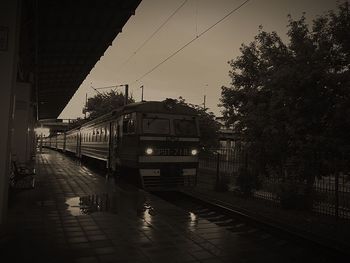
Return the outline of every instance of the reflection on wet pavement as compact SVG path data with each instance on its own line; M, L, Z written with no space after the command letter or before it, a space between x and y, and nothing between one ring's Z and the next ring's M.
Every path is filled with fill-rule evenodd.
M9 255L12 262L40 262L94 262L98 263L109 262L224 262L304 262L336 262L304 250L298 250L294 247L281 248L284 244L281 239L275 239L254 232L249 235L242 235L237 231L233 232L202 217L209 214L211 220L216 220L218 216L205 210L189 212L141 190L120 181L108 180L58 153L51 151L41 154L38 163L38 186L34 191L18 196L18 203L9 213L10 230L13 237L12 241L6 244L3 257ZM222 223L226 218L218 218ZM225 225L235 223L225 221ZM240 229L242 225L232 225Z
M91 195L80 197L67 198L66 203L68 205L67 209L73 216L86 215L90 214L94 212L110 211L110 201L108 195L109 194L103 194L97 195Z
M74 197L70 197L65 200L65 204L67 205L67 209L72 216L88 215L93 213L104 212L116 214L121 213L125 215L129 214L138 216L145 219L147 222L151 222L151 219L156 213L154 209L147 200L147 199L143 191L125 183L119 183L118 185L112 193L103 193Z

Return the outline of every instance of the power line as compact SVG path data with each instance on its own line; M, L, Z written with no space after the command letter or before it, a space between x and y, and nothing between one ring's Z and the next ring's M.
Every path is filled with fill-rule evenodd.
M160 66L171 58L173 57L184 49L188 46L206 33L214 27L220 23L235 12L248 3L251 0L247 0L245 1L237 7L232 10L222 18L220 19L215 23L203 31L198 35L192 39L180 48L174 52L170 55L155 66L150 70L145 73L140 77L133 82L134 83L139 81L152 72Z
M170 19L185 5L188 0L185 0L162 24L141 44L125 61L121 64L118 70L127 64L131 59L131 58L135 56L137 52L145 46L149 40L151 40L160 30L165 24L167 24Z
M100 87L96 88L97 90L102 89L116 88L121 87L126 87L124 86L128 84L118 84L120 85L116 85L108 86Z

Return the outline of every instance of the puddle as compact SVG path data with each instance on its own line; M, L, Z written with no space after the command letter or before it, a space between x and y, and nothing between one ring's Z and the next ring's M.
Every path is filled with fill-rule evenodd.
M81 197L76 197L70 198L66 200L66 204L68 205L68 211L74 216L85 215L90 214L96 212L104 212L102 211L112 212L110 208L110 197L106 194L102 194L96 195L98 194L94 195L90 195Z
M118 191L111 193L106 193L96 194L78 197L67 198L65 202L67 206L67 210L74 216L87 215L94 213L100 212L104 212L129 216L137 216L145 219L146 220L151 220L151 217L155 215L155 212L148 202L143 192L135 191Z

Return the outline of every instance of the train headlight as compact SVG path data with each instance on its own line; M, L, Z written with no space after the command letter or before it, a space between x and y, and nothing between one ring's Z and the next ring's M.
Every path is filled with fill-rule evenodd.
M152 155L153 153L153 149L149 147L150 148L146 148L145 153L148 155Z
M192 149L191 151L191 155L194 156L198 154L198 150L196 149Z

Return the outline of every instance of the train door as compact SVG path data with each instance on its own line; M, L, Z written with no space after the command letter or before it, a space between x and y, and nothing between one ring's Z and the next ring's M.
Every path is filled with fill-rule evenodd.
M78 132L76 135L76 155L79 159L81 156L81 139L82 135L81 132Z
M120 165L119 150L120 138L120 134L118 122L116 119L115 121L111 122L110 123L110 129L109 154L110 168L114 171L116 171L117 166Z
M113 170L114 169L112 163L112 151L113 135L113 130L114 132L113 126L113 122L109 122L109 128L108 126L109 131L108 136L108 160L107 167L109 170Z

